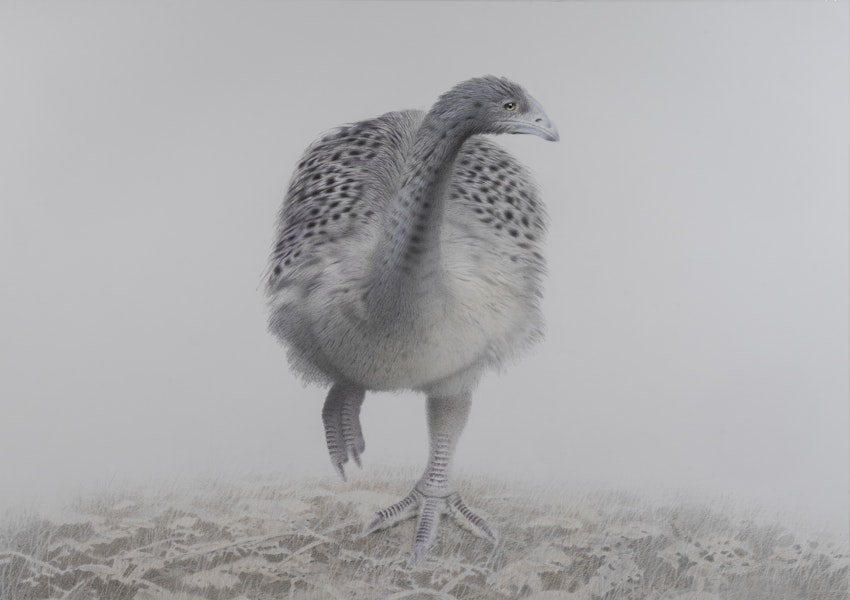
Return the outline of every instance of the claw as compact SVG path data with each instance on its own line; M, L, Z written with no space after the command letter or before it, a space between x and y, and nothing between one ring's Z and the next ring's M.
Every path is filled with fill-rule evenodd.
M411 562L416 565L424 559L436 538L436 534L441 516L447 513L463 528L482 538L495 542L496 536L484 520L467 506L458 493L453 493L447 496L439 496L427 495L415 487L407 496L400 501L376 513L374 519L363 529L363 536L395 525L410 518L418 517L414 539Z

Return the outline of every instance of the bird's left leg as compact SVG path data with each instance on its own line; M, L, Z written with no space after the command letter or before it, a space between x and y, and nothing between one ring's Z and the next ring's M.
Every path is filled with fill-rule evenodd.
M361 387L345 382L337 382L332 387L328 394L323 408L322 415L328 449L332 463L342 479L346 480L343 466L348 460L350 455L358 466L361 465L360 456L365 449L365 444L361 429L359 415L366 391Z
M365 534L389 527L414 516L418 517L413 548L413 561L418 562L424 557L433 542L441 515L448 514L461 526L481 537L495 541L495 535L485 521L468 507L450 481L450 468L458 440L467 420L471 404L470 394L448 398L428 397L427 406L430 446L430 456L425 472L408 496L392 506L377 512L372 522L366 527Z

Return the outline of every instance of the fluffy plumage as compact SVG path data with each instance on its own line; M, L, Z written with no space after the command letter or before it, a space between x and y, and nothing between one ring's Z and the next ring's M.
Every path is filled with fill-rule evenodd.
M357 461L364 444L343 439L341 427L359 430L359 417L345 426L343 411L354 402L358 412L364 391L410 389L425 392L431 398L467 400L481 373L516 356L540 336L542 320L538 304L544 261L541 251L547 219L530 172L495 142L476 135L483 133L530 133L557 140L557 133L537 102L518 85L502 78L486 77L465 81L439 97L431 110L394 112L333 130L311 145L298 163L283 204L265 287L270 300L270 329L287 347L292 367L307 380L336 385L326 404L325 417L330 453L339 471L351 453Z

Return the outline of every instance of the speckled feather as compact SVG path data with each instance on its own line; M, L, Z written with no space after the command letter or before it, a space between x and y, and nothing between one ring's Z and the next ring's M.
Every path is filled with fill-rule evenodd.
M379 227L392 195L398 190L406 157L425 112L418 111L389 112L381 117L340 127L326 134L307 149L298 164L289 186L279 218L279 225L267 277L267 293L272 294L321 259L324 246L340 246L351 236ZM546 229L545 211L528 170L492 140L478 136L466 140L455 162L445 220L467 231L471 240L483 238L485 251L500 251L508 260L530 263L543 272L544 262L539 248Z
M546 226L545 213L530 172L497 144L479 134L500 121L504 94L511 94L533 115L536 103L517 85L502 79L481 78L463 83L441 96L429 112L411 111L394 112L332 130L307 148L294 173L279 218L278 233L267 272L266 290L270 300L270 330L287 346L291 367L308 381L331 384L345 380L368 390L416 389L427 393L468 393L486 368L499 368L541 337L542 319L539 309L541 280L545 267L541 248Z

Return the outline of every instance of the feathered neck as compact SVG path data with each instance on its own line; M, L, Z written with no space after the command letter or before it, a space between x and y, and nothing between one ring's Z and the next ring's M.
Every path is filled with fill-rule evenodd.
M474 133L471 119L458 118L448 119L434 108L423 119L405 163L400 187L393 196L385 225L384 238L380 246L376 262L376 280L384 297L394 302L402 300L405 293L414 293L422 285L435 285L434 276L438 275L440 266L440 233L454 162L465 140Z

